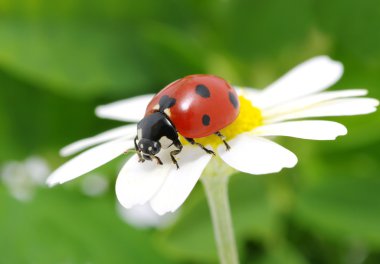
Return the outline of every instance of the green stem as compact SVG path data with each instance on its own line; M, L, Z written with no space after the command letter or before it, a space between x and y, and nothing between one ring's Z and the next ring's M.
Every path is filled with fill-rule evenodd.
M218 252L221 264L235 264L239 263L235 239L234 236L232 221L228 198L228 182L229 176L203 175L201 179L204 186L210 210Z

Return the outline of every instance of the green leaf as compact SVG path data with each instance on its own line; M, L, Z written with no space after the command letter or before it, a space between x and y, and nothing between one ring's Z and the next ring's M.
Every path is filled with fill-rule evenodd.
M293 246L289 244L285 244L275 247L274 247L267 251L265 255L259 259L252 262L252 263L259 264L284 264L282 263L291 264L304 264L308 263L308 262L297 249Z
M0 188L0 234L1 258L9 263L136 263L171 263L162 257L152 245L149 232L136 230L122 222L116 215L115 201L104 197L97 199L85 197L77 193L65 191L61 188L40 190L34 200L28 203L21 203L8 196L3 188Z
M378 1L374 0L364 0L359 2L354 0L337 0L335 1L324 0L316 2L316 14L317 21L321 28L329 33L334 37L335 43L338 53L350 57L379 64L378 59L380 55L380 35L379 31L380 23L380 6Z
M75 99L71 99L47 92L14 79L0 71L1 94L0 99L0 116L4 115L0 123L1 132L0 142L3 147L4 152L0 153L0 160L5 159L22 159L26 156L44 152L52 150L57 157L59 148L75 140L96 134L96 132L106 128L100 126L102 121L96 118L94 114L95 103L91 101L87 101ZM103 121L104 125L111 122Z
M300 222L313 230L313 232L324 232L325 235L338 238L363 240L373 246L380 247L380 200L379 196L380 180L376 178L356 178L332 177L314 186L302 188L298 196L297 201L298 202L295 215Z
M184 33L184 16L172 16L178 4L160 3L150 0L146 0L135 3L115 0L111 1L59 1L53 4L47 0L39 0L26 4L22 1L5 0L0 6L2 14L0 18L0 65L5 69L40 86L62 93L89 97L101 94L131 94L142 93L152 90L158 90L164 86L151 89L157 85L157 81L164 81L164 85L181 76L200 71L202 60L196 60L191 54L199 50L200 45ZM168 17L161 11L167 9Z
M57 21L53 19L41 19L37 20L20 18L4 18L0 18L0 64L5 68L41 86L76 95L95 95L106 90L110 92L125 89L129 89L146 84L146 80L142 74L141 66L138 62L138 54L133 47L136 37L134 31L125 27L112 29L112 25L98 24L87 24L82 21Z
M264 55L269 56L277 55L288 47L302 41L307 35L309 31L312 19L311 5L309 1L297 0L285 1L278 0L274 1L231 1L214 10L220 12L215 16L220 19L215 23L220 23L215 32L209 32L217 35L216 39L229 53L237 55L240 60L251 62L256 59L262 59Z

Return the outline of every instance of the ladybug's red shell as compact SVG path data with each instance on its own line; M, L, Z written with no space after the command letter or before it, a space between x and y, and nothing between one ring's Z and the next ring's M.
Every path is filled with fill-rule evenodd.
M146 115L156 112L160 109L159 100L164 96L175 99L175 103L164 111L168 116L178 132L183 136L189 138L198 138L208 136L226 127L236 119L239 113L239 103L237 95L234 89L224 80L218 77L211 75L190 75L176 81L168 85L155 96L148 105L146 111Z

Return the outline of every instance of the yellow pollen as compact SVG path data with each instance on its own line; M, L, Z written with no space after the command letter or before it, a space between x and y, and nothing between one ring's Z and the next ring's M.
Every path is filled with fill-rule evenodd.
M239 135L239 134L253 130L256 127L262 125L262 118L261 111L257 108L252 105L251 101L247 99L242 96L239 96L240 108L240 112L237 118L229 125L221 130L220 131L225 137L227 142L228 141ZM223 144L222 140L217 136L213 134L209 136L195 139L196 142L200 143L205 146L211 146L214 150L221 144ZM180 140L182 144L189 144L181 135Z

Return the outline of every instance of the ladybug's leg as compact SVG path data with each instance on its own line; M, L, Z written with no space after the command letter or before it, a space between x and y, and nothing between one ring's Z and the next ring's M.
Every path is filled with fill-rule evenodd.
M177 169L179 169L179 166L177 161L174 156L175 155L179 154L181 151L183 147L181 143L180 142L180 141L174 143L174 145L179 149L175 150L174 150L170 152L170 156L174 164L176 165Z
M217 135L222 140L225 146L227 151L231 149L230 145L226 142L226 137L219 131L218 131L214 134Z
M160 158L156 156L152 155L151 154L151 158L156 160L157 162L157 164L162 165L163 165L163 164Z
M185 138L189 143L193 145L197 145L203 149L203 150L209 154L215 155L215 152L211 150L206 148L206 147L199 143L194 141L194 139L190 138L186 138L185 136Z
M137 145L137 141L138 137L136 136L134 139L135 151L136 149L137 154L139 159L138 162L144 162L145 160L142 156L140 151Z

